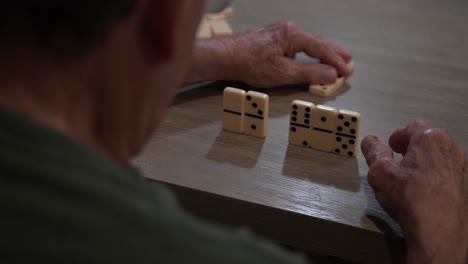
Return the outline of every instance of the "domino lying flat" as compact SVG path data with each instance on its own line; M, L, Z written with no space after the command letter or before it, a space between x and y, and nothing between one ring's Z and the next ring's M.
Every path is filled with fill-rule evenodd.
M311 148L322 151L335 153L339 155L355 157L359 138L360 117L359 113L346 110L339 110L331 107L320 105L298 100L293 100L291 108L289 139L290 144Z
M311 85L309 88L309 93L319 96L324 97L328 97L343 85L345 81L345 77L339 77L335 83L331 84L319 84ZM353 61L349 61L347 65L348 68L352 75L353 72L354 74L355 65Z
M246 92L240 89L229 87L224 89L223 98L223 114L222 118L223 130L238 133L243 133L247 135L263 138L266 136L269 108L269 96L265 94L252 91Z

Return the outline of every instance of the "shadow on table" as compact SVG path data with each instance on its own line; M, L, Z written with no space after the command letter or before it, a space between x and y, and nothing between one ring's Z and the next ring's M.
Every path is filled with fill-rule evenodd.
M319 184L334 186L338 188L354 192L358 192L360 190L359 169L357 158L351 158L339 156L331 153L327 153L297 146L289 145L284 160L283 169L282 173L286 176L302 179L306 179ZM344 177L342 171L346 172Z
M365 217L372 221L378 229L382 231L391 258L391 263L404 263L406 253L406 249L405 242L403 238L403 234L400 226L387 214L383 211L375 198L374 193L370 187L367 182L366 177L363 177L365 192L368 200L368 204L366 210Z
M240 134L221 131L212 145L207 154L206 157L211 160L222 163L229 163L246 168L251 168L255 167L262 150L265 140Z
M216 96L221 96L224 88L235 83L227 82L204 82L197 84L191 85L180 88L171 105L171 106L185 103L191 101L207 97Z

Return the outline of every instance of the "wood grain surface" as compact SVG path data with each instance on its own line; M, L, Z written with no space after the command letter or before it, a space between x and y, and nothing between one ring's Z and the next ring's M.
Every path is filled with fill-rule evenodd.
M336 0L258 0L234 2L234 16L228 20L236 33L251 30L278 21L289 20L295 22L308 31L322 35L346 48L353 56L357 67L354 76L330 98L324 99L307 94L307 86L282 87L260 91L270 95L270 115L267 139L260 139L221 131L222 93L225 83L214 83L180 93L169 110L165 121L144 152L135 162L148 178L169 184L178 192L183 205L200 216L231 225L247 225L260 234L281 243L362 263L383 263L398 262L402 254L403 243L401 229L378 205L366 180L367 166L361 152L353 159L288 145L288 125L290 104L294 98L362 113L361 138L371 133L387 138L396 129L416 119L430 120L436 126L446 129L458 143L468 150L467 130L468 126L468 0L385 1L357 0L340 1ZM257 90L256 88L230 83L241 88ZM298 63L311 60L299 55Z

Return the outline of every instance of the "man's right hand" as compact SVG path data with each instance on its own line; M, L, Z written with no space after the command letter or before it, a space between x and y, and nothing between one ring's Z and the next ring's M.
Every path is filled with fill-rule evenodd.
M351 73L346 65L352 58L350 54L337 45L317 35L312 34L305 31L295 24L290 22L285 22L276 24L251 32L229 36L197 41L195 45L192 66L184 83L193 83L208 80L230 80L241 81L256 87L266 88L297 84L330 84L335 82L338 76L349 76ZM312 62L308 63L297 63L294 59L295 55L303 51L307 56L320 60L321 63Z
M389 140L389 144L375 136L367 136L360 145L369 166L368 180L375 193L376 198L384 209L401 224L407 240L408 256L408 263L466 263L468 248L468 211L467 198L463 187L464 177L468 176L468 160L463 149L455 144L450 136L443 130L431 128L429 124L421 121L417 121L402 129L395 131ZM402 154L404 158L398 163L394 158L394 152Z

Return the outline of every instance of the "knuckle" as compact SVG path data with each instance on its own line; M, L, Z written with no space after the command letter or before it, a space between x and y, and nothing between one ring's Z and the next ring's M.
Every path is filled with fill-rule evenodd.
M286 21L275 24L267 29L272 39L272 42L278 44L285 49L289 51L291 43L293 40L300 32L300 28L294 23L290 21Z
M444 144L448 144L452 142L452 138L451 137L445 130L441 129L428 129L430 130L426 130L421 136L422 141L438 143Z
M374 150L372 151L371 151L367 154L366 159L368 164L371 164L374 165L378 158L378 153Z
M391 161L388 159L380 159L376 161L375 162L371 167L370 170L380 173L385 174L387 174L389 170L392 166L392 161Z
M383 146L374 146L372 150L369 152L368 153L366 157L368 164L372 164L374 166L376 163L379 164L384 161L389 162L391 162L387 159L383 157L393 156L391 155L387 155L389 154L387 149Z
M408 126L411 127L416 128L423 127L427 127L428 125L429 124L425 121L421 119L419 119L414 121Z
M289 21L285 21L283 22L282 23L282 28L288 31L294 31L299 29L299 26L293 22Z
M325 41L321 39L314 37L313 39L315 43L318 48L322 49L322 51L326 51L328 47L327 46Z
M394 161L385 158L376 161L370 168L368 174L368 181L370 185L374 188L380 189L386 186L381 185L390 184L396 180L403 179L399 173L394 170Z

